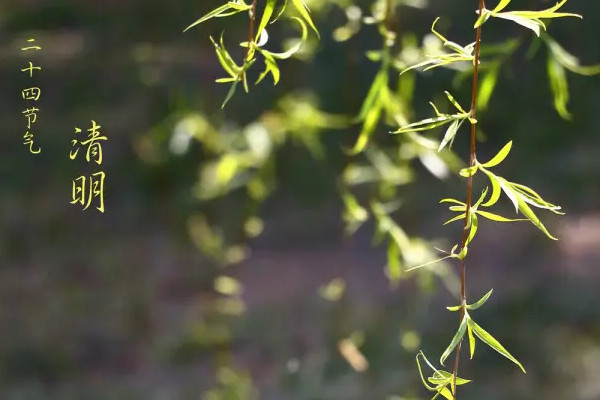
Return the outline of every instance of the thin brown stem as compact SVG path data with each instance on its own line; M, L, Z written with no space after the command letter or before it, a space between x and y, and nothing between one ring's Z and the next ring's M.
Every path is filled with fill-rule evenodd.
M253 2L249 11L249 15L250 21L249 26L248 45L246 53L244 60L244 65L248 62L251 55L252 44L254 41L254 28L256 17L256 10L257 0L253 0ZM242 72L241 79L244 83L245 81L246 68L244 68Z
M476 108L478 88L478 78L481 42L481 24L476 30L476 37L474 55L474 68L472 86L470 117L476 119ZM468 225L472 200L472 184L473 178L469 175L467 184L466 205L466 209L461 246L461 251L465 247L468 236ZM465 256L461 261L461 301L462 307L460 311L460 323L464 317L466 301L466 271ZM476 140L476 126L473 122L471 125L470 144L470 167L475 166L476 156L475 150ZM458 370L462 340L461 340L457 347L453 372L453 392L454 400L457 399L456 381ZM484 0L478 0L478 15L481 15L485 6Z
M393 0L388 0L386 2L385 21L386 29L391 30L394 14Z
M246 54L245 61L249 61L248 60L250 53L251 48L251 44L254 40L254 30L256 10L257 0L253 0L253 2L249 11L250 20L249 27L248 46Z

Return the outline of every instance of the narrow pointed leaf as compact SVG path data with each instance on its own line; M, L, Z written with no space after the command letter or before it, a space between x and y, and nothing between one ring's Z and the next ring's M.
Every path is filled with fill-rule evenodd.
M441 151L447 144L453 140L456 134L462 123L462 121L460 120L456 120L452 123L451 123L446 132L439 146L438 151Z
M527 218L537 227L548 236L551 240L558 240L557 238L551 235L547 229L531 209L527 204L521 197L518 197L518 203L519 211Z
M469 305L467 305L467 309L471 310L475 310L479 308L483 305L484 305L491 295L493 291L493 289L492 289L484 295L481 299L474 303Z
M443 203L452 203L464 206L466 207L466 203L463 202L455 199L450 198L447 198L440 200L439 204Z
M448 91L444 91L444 92L448 99L461 113L466 114L468 113L460 106L460 105L455 99Z
M231 2L229 2L213 10L202 17L184 29L183 33L184 32L212 18L221 17L225 17L231 15L251 9L251 6L243 4L238 4Z
M358 120L363 120L366 116L369 111L379 99L380 94L382 87L386 86L388 81L388 74L386 68L380 69L375 78L364 101L358 116Z
M498 165L499 164L507 157L511 150L512 146L512 140L511 140L489 161L481 165L485 168L490 168Z
M471 214L471 222L469 234L466 241L465 246L466 246L472 241L475 236L478 229L478 219L476 214Z
M446 221L443 225L447 225L447 224L460 220L462 220L466 217L466 213L463 213Z
M302 31L302 35L300 40L297 40L297 43L291 47L291 48L284 52L278 53L274 52L270 52L271 56L277 59L285 59L289 58L300 50L302 43L306 41L308 33L306 25L302 19L295 17L291 18L295 20L300 24Z
M440 359L440 364L444 365L444 363L447 358L462 339L466 331L466 328L468 323L469 317L467 313L465 313L457 331L452 340L450 344L443 353Z
M547 62L547 71L554 102L555 109L562 118L566 120L571 120L572 117L570 112L568 111L567 106L570 97L569 88L565 67L550 53Z
M489 199L484 203L483 202L482 207L489 207L493 205L499 200L501 193L501 189L500 185L498 181L493 174L486 174L488 177L492 185L492 192Z
M477 209L476 213L481 216L493 221L500 222L510 222L527 221L528 219L519 218L515 219L508 218L492 213L484 211L478 210Z
M510 0L500 0L498 4L492 11L492 13L496 13L501 11L508 6L508 4L512 1Z
M515 207L515 211L518 212L519 208L518 196L517 195L514 190L510 187L509 183L503 178L495 176L499 184L506 195L511 201Z
M307 6L305 5L303 0L292 0L292 3L305 22L309 24L310 27L314 30L318 37L320 37L319 33L310 16Z
M256 40L259 40L262 33L265 28L270 20L272 15L273 15L274 10L277 0L267 0L263 14L259 25L256 34Z
M486 344L499 353L520 367L520 368L524 373L526 372L524 368L521 363L504 348L493 336L486 331L474 321L470 318L469 323L475 335Z
M431 364L427 359L422 351L421 351L417 354L416 358L419 374L423 383L425 387L426 388L431 391L436 391L436 388L428 385L428 384L424 377L420 363L419 358L419 356L422 356L426 363L435 371L438 371Z
M467 328L469 341L470 355L470 359L473 359L475 351L476 343L473 333L472 327L469 323Z
M545 31L545 26L540 20L531 19L516 15L512 15L507 13L502 13L494 16L505 19L510 20L518 24L531 30L539 37L541 32L542 27Z

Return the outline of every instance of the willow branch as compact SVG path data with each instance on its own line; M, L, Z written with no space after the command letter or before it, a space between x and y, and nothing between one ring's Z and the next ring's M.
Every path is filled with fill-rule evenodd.
M476 120L476 108L478 88L478 78L481 42L481 24L476 30L476 37L474 55L474 66L471 101L470 117ZM472 201L472 186L473 176L469 175L467 184L466 209L461 246L461 251L465 247L468 236L468 225ZM461 302L462 306L460 312L460 321L462 321L465 312L466 298L466 256L461 259ZM476 124L471 123L470 146L470 161L469 166L474 167L476 159ZM462 338L457 347L453 372L453 392L454 400L457 399L456 381L458 370L462 340ZM485 6L484 0L478 0L478 15L481 15Z

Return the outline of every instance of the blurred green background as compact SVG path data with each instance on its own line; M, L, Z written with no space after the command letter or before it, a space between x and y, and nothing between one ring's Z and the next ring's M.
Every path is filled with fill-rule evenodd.
M431 398L421 387L414 360L417 350L439 355L458 323L443 307L455 303L456 276L451 272L408 275L395 286L385 277L386 248L372 244L372 218L352 235L345 234L340 186L349 167L366 158L347 154L361 129L353 122L378 67L364 53L382 47L376 27L367 24L344 42L334 40L334 31L347 23L346 9L353 4L369 15L373 1L307 1L322 39L310 38L301 57L281 62L282 81L274 88L268 79L245 94L239 89L224 111L219 108L228 88L213 82L222 74L208 36L218 37L223 30L228 48L239 58L244 54L235 44L247 38L246 14L206 23L184 34L182 29L222 2L171 0L70 1L4 0L0 3L0 123L2 127L0 265L0 399L139 399L390 400ZM462 375L476 381L460 390L461 399L600 400L600 118L600 78L569 74L571 122L560 118L555 111L546 73L546 50L541 48L527 59L533 36L516 25L496 21L486 25L484 40L500 42L515 36L524 42L504 63L488 110L481 115L481 160L492 155L511 138L515 146L501 173L533 187L568 213L563 218L543 217L560 242L551 242L530 225L485 224L469 255L468 292L475 299L494 286L494 295L477 319L525 364L526 376L489 349L481 348L473 361L462 360ZM417 159L406 162L406 183L358 190L362 199L382 190L402 204L392 217L411 235L447 245L461 230L440 226L449 216L437 203L442 196L464 196L464 182L453 176L438 180ZM444 17L437 28L458 43L472 42L475 1L396 1L393 29L420 44L436 15ZM68 160L75 126L87 127L93 118L109 140L103 144L106 212L102 214L70 205L71 181L82 172L82 164ZM585 64L600 63L600 2L569 0L566 10L583 14L585 19L556 21L548 28L552 36ZM27 59L19 49L30 36L43 48L31 58L44 68L35 80L42 89L36 136L43 153L34 156L21 144L24 124L21 91L30 82L20 71ZM454 70L417 74L411 106L418 117L430 116L427 102L449 88L464 105L468 103L469 81L457 79ZM369 364L364 372L352 368L339 349L343 338L357 345ZM397 127L381 123L374 133L373 144L404 149L387 132ZM285 21L270 34L274 46L299 34L295 26ZM543 0L513 1L515 8L541 9L555 3ZM247 169L240 167L246 144L258 155ZM464 132L453 145L457 155L465 160L467 146ZM241 172L223 186L218 181L233 170Z

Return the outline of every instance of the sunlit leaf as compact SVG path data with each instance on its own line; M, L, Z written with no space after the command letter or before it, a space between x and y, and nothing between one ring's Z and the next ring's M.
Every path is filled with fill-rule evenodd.
M466 217L466 213L463 213L456 216L446 221L443 225L446 225L453 222L460 220L462 220Z
M499 74L500 69L498 63L494 63L492 67L484 74L481 80L479 87L479 91L477 99L477 108L482 111L486 110L490 100L493 92L496 86Z
M501 195L501 187L498 181L495 176L496 175L491 174L487 174L488 178L489 178L492 185L492 192L489 199L484 203L483 202L482 207L489 207L495 204L499 199Z
M500 0L496 7L491 11L494 13L499 12L506 8L511 1L512 0Z
M266 3L260 23L256 32L256 41L260 40L260 37L263 31L267 25L274 11L274 10L277 0L267 0Z
M486 293L481 299L474 303L469 305L467 305L467 309L471 310L475 310L479 308L485 304L490 297L493 291L493 289L492 289Z
M521 370L525 373L526 372L521 363L506 350L497 340L480 326L471 319L469 319L468 323L476 336L485 343L493 349L519 366Z
M308 33L307 34L307 29L306 25L302 19L295 17L291 18L296 21L300 24L302 30L302 34L301 39L297 40L297 43L291 47L291 48L284 52L279 53L275 52L269 52L271 56L277 59L285 59L289 58L300 50L302 43L306 41Z
M475 351L476 343L473 333L473 330L471 324L468 324L467 330L468 332L469 343L470 353L470 358L472 359L474 355Z
M465 333L469 319L468 313L465 312L458 329L452 340L450 344L443 353L440 359L440 364L444 365L444 363L447 358L462 339Z
M455 120L455 121L451 123L446 132L439 146L438 151L441 151L447 144L452 142L460 127L464 121L465 120Z
M491 160L485 163L481 164L482 166L486 168L490 168L495 166L501 163L508 155L509 154L512 147L512 141L509 141Z
M600 64L589 66L582 66L577 58L573 55L569 53L555 41L546 34L543 38L556 59L562 66L575 73L583 75L591 75L600 74Z
M241 12L249 10L253 7L251 6L239 1L230 1L225 4L219 7L208 13L184 29L184 32L212 18L225 17Z
M292 0L293 5L304 20L313 29L319 38L319 33L317 29L312 20L308 10L308 7L305 5L303 0Z
M402 266L400 260L400 250L397 245L394 241L389 241L388 245L387 256L387 274L386 274L392 283L396 283L401 279L402 273Z
M570 97L568 83L565 69L562 64L555 58L550 53L547 62L547 71L554 102L554 106L559 115L566 120L571 120L571 115L567 108L567 105Z
M494 221L501 222L512 222L523 221L527 221L527 219L512 219L508 218L492 213L480 210L477 210L476 213L481 216Z
M466 240L465 245L466 246L472 241L476 234L478 227L478 219L476 214L472 213L471 215L470 222L470 228L468 236Z
M470 177L474 175L478 170L478 166L476 165L471 167L461 169L459 172L460 175L464 177Z

